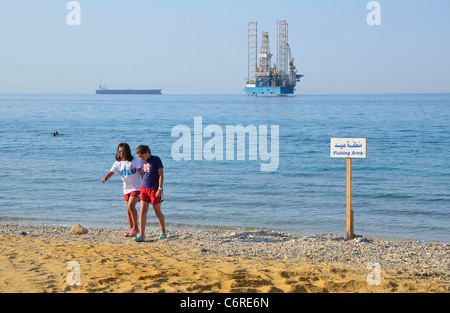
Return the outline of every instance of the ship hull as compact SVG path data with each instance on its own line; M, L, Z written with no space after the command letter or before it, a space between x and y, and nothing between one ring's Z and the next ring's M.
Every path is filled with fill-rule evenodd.
M106 89L99 89L101 90L96 90L96 94L111 94L128 95L132 94L137 95L150 94L154 95L155 94L162 94L161 91L161 89L141 90L128 89L126 90L118 90L110 89L112 90Z

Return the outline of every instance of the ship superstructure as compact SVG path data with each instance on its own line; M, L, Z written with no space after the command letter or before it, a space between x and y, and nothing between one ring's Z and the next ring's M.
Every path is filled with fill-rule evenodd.
M296 84L303 75L299 75L294 65L294 58L292 57L288 41L288 24L284 21L277 21L277 63L272 65L272 55L270 51L269 32L262 32L263 37L259 55L257 49L257 31L257 22L248 22L248 76L245 90L247 95L285 95L294 94Z

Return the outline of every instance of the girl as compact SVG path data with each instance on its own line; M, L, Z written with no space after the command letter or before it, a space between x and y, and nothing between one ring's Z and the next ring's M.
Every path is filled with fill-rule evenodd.
M120 143L118 146L115 159L116 160L108 174L100 181L104 183L116 173L122 178L123 182L124 197L127 207L127 214L130 230L123 235L126 237L133 237L139 234L138 221L137 217L136 204L139 200L140 188L142 184L142 176L143 174L141 169L142 163L140 159L132 156L130 146L126 143Z

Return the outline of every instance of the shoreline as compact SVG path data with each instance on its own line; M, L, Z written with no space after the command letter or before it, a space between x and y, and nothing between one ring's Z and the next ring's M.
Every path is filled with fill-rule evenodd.
M168 228L168 239L157 241L158 227L148 226L146 242L138 243L122 236L127 228L88 228L89 232L84 235L70 235L70 227L3 224L0 228L0 244L2 253L0 260L0 292L86 292L90 293L107 292L146 292L195 293L199 292L280 293L302 292L325 293L385 292L404 293L450 293L450 244L431 242L423 243L398 239L390 240L360 237L346 242L345 236L330 234L297 235L269 230L241 230ZM78 262L81 272L81 286L69 285L67 279L69 273L68 262ZM379 265L378 282L373 274L376 268L368 265Z
M207 231L212 230L235 231L260 231L284 233L296 236L307 236L314 232L305 232L271 228L258 227L254 226L239 226L217 225L194 225L175 223L166 223L166 227L172 229L191 231ZM27 220L22 221L16 218L4 219L0 220L0 228L4 225L14 225L24 227L39 227L62 228L73 227L66 222L56 222L52 223L31 221ZM423 237L423 236L412 238L414 237L402 237L393 235L385 236L366 234L365 235L355 234L355 236L369 238L377 240L396 241L426 242L440 244L450 244L450 241ZM106 224L90 224L80 223L83 225L87 225L86 228L99 229L123 229L129 226L124 222L120 224L115 223L111 225ZM147 221L147 227L152 228L158 228L159 224L156 222ZM316 234L336 234L335 233L329 232L324 233L313 233Z

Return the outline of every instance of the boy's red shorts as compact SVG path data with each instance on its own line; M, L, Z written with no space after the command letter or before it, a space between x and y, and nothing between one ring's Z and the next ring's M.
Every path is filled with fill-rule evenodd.
M133 191L127 194L124 194L124 200L127 201L129 200L130 196L139 196L140 192L141 191Z
M140 201L146 201L152 204L156 204L160 202L162 202L161 197L156 197L156 192L157 194L158 189L148 189L142 186L141 187Z

